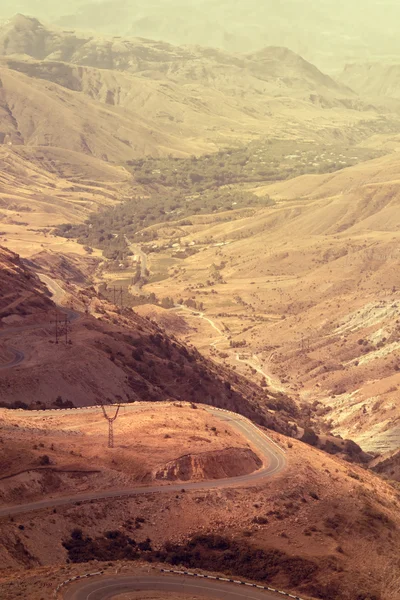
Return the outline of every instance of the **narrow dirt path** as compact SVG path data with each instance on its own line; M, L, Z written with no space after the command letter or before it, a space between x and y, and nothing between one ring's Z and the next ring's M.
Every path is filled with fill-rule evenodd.
M261 364L260 358L255 354L253 354L251 359L240 359L240 353L235 353L235 361L245 364L254 369L265 378L269 387L274 391L286 393L286 389L281 382L273 378L266 372ZM189 308L183 305L178 305L170 310L181 310L189 313L196 317L206 321L210 324L212 328L218 332L220 336L210 343L211 347L216 348L219 344L228 342L227 338L223 331L219 328L213 320L205 316L204 312L197 311ZM270 362L274 353L272 353L269 359Z

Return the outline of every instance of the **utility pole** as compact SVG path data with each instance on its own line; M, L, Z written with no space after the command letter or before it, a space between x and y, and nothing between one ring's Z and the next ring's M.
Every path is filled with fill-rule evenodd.
M123 305L123 293L124 291L122 286L118 289L114 284L113 289L113 302L115 306L120 305L122 309Z
M59 323L58 316L58 312L56 309L55 316L55 343L58 344L59 336Z
M67 315L65 315L65 343L68 344L69 323L69 320Z
M109 417L107 414L103 403L101 403L104 418L108 421L109 426L108 445L109 448L114 448L114 437L113 426L114 422L117 418L119 412L120 406L120 404L118 404L116 412L114 416L115 417Z
M54 320L55 328L55 343L58 345L61 338L63 335L65 338L65 343L68 344L70 343L69 330L69 318L66 313L63 321L61 318L61 316L56 309L55 316L55 322Z

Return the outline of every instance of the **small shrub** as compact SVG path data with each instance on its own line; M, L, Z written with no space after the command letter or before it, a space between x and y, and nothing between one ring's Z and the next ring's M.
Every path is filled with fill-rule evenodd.
M310 428L306 428L303 435L301 439L303 442L315 447L316 446L317 446L319 440L319 436L311 429Z
M116 539L120 536L120 532L117 530L111 530L113 531L109 531L105 532L105 537L108 539Z
M71 538L74 540L82 540L83 533L82 529L78 528L76 528L72 530L71 534Z
M263 516L257 516L252 519L253 524L254 523L261 524L268 524L269 522L268 518Z
M151 551L152 549L151 542L150 538L147 538L145 541L141 542L138 544L138 548L142 551Z

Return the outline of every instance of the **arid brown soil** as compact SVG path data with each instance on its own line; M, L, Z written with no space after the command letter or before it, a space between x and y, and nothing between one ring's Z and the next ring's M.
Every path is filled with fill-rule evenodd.
M310 415L310 425L330 428L337 434L354 439L366 450L380 453L399 448L400 416L396 400L400 356L398 312L400 283L398 264L398 157L393 155L327 175L310 175L256 189L256 193L269 195L277 201L276 206L249 214L231 213L224 221L221 215L194 219L181 238L181 246L194 243L199 251L193 256L172 264L168 278L145 287L161 297L174 288L175 297L186 302L193 299L204 304L204 316L213 321L219 332L197 314L182 311L178 313L192 329L176 333L214 357L259 381L265 380L270 389L278 387L312 408ZM173 256L160 225L157 245ZM149 263L151 268L153 258L150 252Z
M400 431L399 214L398 116L367 102L286 48L270 48L244 56L197 47L181 47L139 39L120 39L68 32L20 15L0 25L0 291L0 368L0 424L0 500L3 505L71 493L182 481L180 492L76 503L0 520L0 597L50 599L57 584L75 574L103 568L112 573L149 572L151 564L112 560L119 540L134 539L131 547L142 548L141 559L158 560L264 580L307 597L329 600L399 600L400 497L398 488ZM98 294L98 284L136 275L118 259L110 273L100 251L53 235L54 228L63 223L81 224L94 211L158 192L150 167L140 183L123 165L145 157L192 157L245 144L262 136L290 141L294 152L282 158L285 171L303 163L305 175L286 181L272 181L267 159L264 171L239 188L272 199L267 208L252 207L200 215L154 225L140 234L153 241L139 245L148 258L149 283L140 291L181 304L169 310L145 305L134 311L111 304ZM208 404L236 411L269 428L272 438L287 449L288 469L256 487L206 489L206 480L254 472L261 463L246 441L194 403ZM394 153L347 169L345 155L334 156L336 173L321 174L333 160L330 150L321 151L310 164L302 162L302 141L343 145L355 164L363 151ZM121 412L114 426L116 448L107 449L107 424L100 410L70 412L69 408L93 405L127 402L136 408ZM331 431L378 455L368 466L346 462L361 452L352 442L330 436ZM232 175L221 160L219 185L230 186ZM204 490L185 491L186 481L204 481ZM59 412L8 411L7 407L30 409L59 408ZM81 542L75 554L66 552L74 535ZM104 236L124 235L110 226ZM72 319L68 326L60 324L67 313ZM77 566L67 560L90 561ZM64 307L56 317L55 303Z
M101 489L121 489L142 483L215 479L245 474L257 470L262 463L239 434L200 407L196 409L177 403L141 404L126 408L122 407L114 426L115 449L108 449L108 424L100 408L88 411L23 412L0 409L1 440L0 481L0 502L8 505L42 499L50 494L55 496ZM106 413L111 417L116 413L116 407L107 407Z
M288 445L289 470L264 484L246 489L222 489L155 495L61 507L54 512L50 509L3 520L1 526L3 544L0 549L3 577L7 577L7 570L59 564L67 557L61 542L68 539L72 530L77 527L94 539L108 531L120 530L140 542L150 538L153 549L162 548L164 543L185 544L188 537L198 534L219 534L239 543L268 551L275 549L292 558L301 557L314 564L315 574L311 580L301 579L302 583L293 587L282 571L270 580L284 589L293 589L313 597L327 598L334 589L337 597L354 600L361 591L368 591L385 600L397 598L384 587L395 576L399 542L398 492L374 475L361 468L331 457L300 442L281 439L280 443ZM234 564L228 562L225 572L235 570Z
M77 275L77 266L66 259L62 268L71 271L71 280L65 286L67 294L57 281L47 276L44 280L54 293L56 301L65 305L64 312L55 310L44 287L30 269L23 266L27 286L20 291L20 273L11 268L18 259L15 255L4 252L4 268L0 273L0 277L11 290L13 280L17 281L11 302L28 292L33 299L26 316L18 315L18 324L2 321L0 345L4 359L3 366L7 367L12 348L17 349L22 359L16 367L0 369L0 401L3 406L18 408L72 407L96 405L102 402L162 401L169 399L206 403L240 412L273 429L284 432L296 430L290 420L296 412L295 402L283 394L265 391L260 387L207 359L195 349L170 336L153 321L141 317L130 309L121 309L99 298L93 287L83 289L70 284ZM52 308L44 312L35 310L43 304ZM77 263L81 271L89 266L82 260ZM271 412L268 408L277 406L278 410Z
M35 312L38 316L51 310L53 306L46 288L35 274L25 266L18 255L0 246L0 271L1 289L0 312L0 318L2 322L9 317L8 322L12 318L14 323L18 321L18 317L22 316Z

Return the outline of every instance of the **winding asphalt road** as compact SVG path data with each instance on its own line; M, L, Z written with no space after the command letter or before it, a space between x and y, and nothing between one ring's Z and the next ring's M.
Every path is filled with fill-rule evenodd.
M228 600L277 600L277 594L251 587L235 585L218 581L169 575L149 575L135 577L131 576L105 577L94 580L85 580L71 586L64 594L65 600L104 600L135 591L155 591L172 592L189 595L197 595Z
M234 428L245 437L264 463L259 470L247 475L210 481L135 487L130 489L104 491L48 499L23 505L0 508L0 517L8 517L37 510L67 505L77 502L120 497L130 497L146 493L169 493L183 490L198 490L257 484L285 469L287 461L283 450L263 432L250 421L234 413L210 407L205 407L208 412ZM223 598L227 600L276 600L276 594L254 588L229 585L218 581L197 578L189 579L170 575L158 576L150 575L146 577L131 577L127 576L109 577L93 580L81 580L69 588L64 595L65 600L103 600L134 591L158 591L197 594L210 598ZM54 281L45 275L40 276L51 291L55 302L60 302L65 291ZM13 361L0 368L10 368L24 361L24 354L19 350L9 347L15 356ZM0 333L4 336L24 330L42 328L44 324L8 329ZM64 308L71 321L77 319L79 314ZM134 406L125 406L126 410L136 410ZM95 407L87 410L92 412L100 409Z
M0 508L0 517L12 516L33 511L67 505L77 502L113 498L121 498L134 496L147 493L164 493L181 491L182 489L189 490L196 490L213 489L227 487L241 487L259 483L283 470L287 463L284 451L262 431L250 421L239 415L211 407L205 407L211 414L234 428L245 437L261 459L263 464L259 470L247 475L201 482L177 483L146 486L138 486L133 488L117 490L100 491L47 499L26 504ZM134 406L127 405L126 410L135 410ZM100 409L88 409L91 411Z

